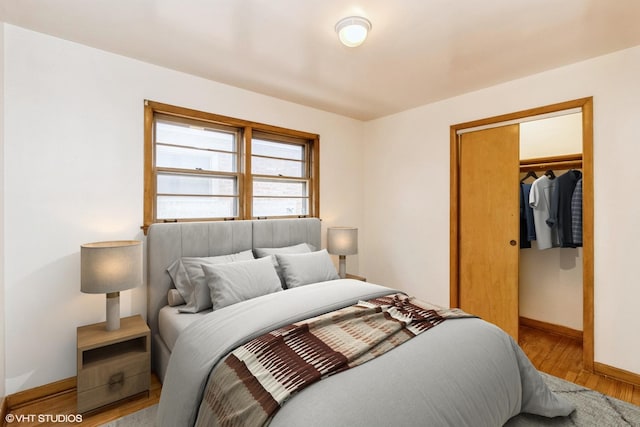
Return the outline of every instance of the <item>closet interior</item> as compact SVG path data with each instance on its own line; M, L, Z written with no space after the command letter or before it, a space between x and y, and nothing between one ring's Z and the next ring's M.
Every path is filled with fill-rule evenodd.
M555 218L541 223L540 218L547 214L537 198L553 198L553 189L559 183L564 190L563 197L571 202L572 193L578 186L577 181L582 178L582 113L572 114L520 124L520 163L521 223L519 270L519 315L521 324L563 333L577 339L582 339L583 323L583 271L582 232L581 223L574 219L579 230L579 238L571 234L571 215L558 225L557 200L554 214ZM525 208L536 209L539 217L537 223ZM546 186L550 189L546 194L541 189ZM577 194L572 207L576 209ZM538 228L543 234L536 237ZM546 206L550 212L554 207ZM549 222L554 223L553 227L549 227ZM580 210L583 201L580 197ZM550 199L542 202L551 203ZM533 201L535 208L530 208ZM561 236L563 231L568 236ZM537 186L537 191L531 191Z

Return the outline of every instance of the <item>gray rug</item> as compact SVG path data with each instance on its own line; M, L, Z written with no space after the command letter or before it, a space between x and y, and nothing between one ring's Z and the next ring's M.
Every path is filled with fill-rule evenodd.
M600 393L544 373L541 373L550 389L574 403L577 409L569 416L550 419L544 417L527 414L521 414L509 421L504 427L550 426L557 427L573 426L588 427L610 427L625 426L640 427L640 407L631 404L620 400L609 397Z
M156 404L110 422L98 427L144 427L153 426L155 422L158 405Z
M525 427L542 426L563 427L568 426L591 427L612 427L625 426L640 427L640 407L604 395L600 393L546 374L541 373L550 389L576 404L577 410L568 417L560 417L552 419L528 414L521 414L511 419L504 427ZM106 424L100 427L142 427L153 426L156 417L157 405L154 405Z

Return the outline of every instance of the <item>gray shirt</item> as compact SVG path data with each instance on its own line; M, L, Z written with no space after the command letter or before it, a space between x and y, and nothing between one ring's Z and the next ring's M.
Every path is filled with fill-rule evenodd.
M534 222L538 249L547 249L560 246L556 226L550 227L546 221L550 218L551 199L555 185L555 180L551 180L545 175L533 182L529 196L529 203L533 211Z

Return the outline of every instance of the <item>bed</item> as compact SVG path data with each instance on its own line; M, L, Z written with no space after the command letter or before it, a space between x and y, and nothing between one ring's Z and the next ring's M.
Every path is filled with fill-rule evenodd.
M152 365L163 384L157 422L159 426L216 425L208 418L207 403L218 372L233 354L273 330L288 330L291 324L339 310L363 309L364 301L388 300L402 295L398 290L380 285L332 276L325 264L320 268L315 266L329 258L321 249L321 227L319 219L303 219L154 224L150 227L147 240L148 260L148 321L152 336ZM329 426L340 425L361 426L411 425L500 426L521 411L551 417L568 415L574 408L565 400L549 391L541 377L515 342L498 328L477 318L454 316L367 362L314 382L291 396L263 423L273 426ZM269 254L271 248L295 248L301 245L308 247L308 254L278 255L271 257L280 261L278 283L304 284L281 291L269 291L258 296L230 302L212 294L213 308L190 310L191 303L169 307L166 299L170 291L174 293L175 267L170 276L168 269L179 261L259 252ZM257 261L243 261L202 268L208 281L221 277L233 285L233 277L246 277L245 266L260 266L272 287L276 267L267 258ZM324 279L307 284L311 277Z

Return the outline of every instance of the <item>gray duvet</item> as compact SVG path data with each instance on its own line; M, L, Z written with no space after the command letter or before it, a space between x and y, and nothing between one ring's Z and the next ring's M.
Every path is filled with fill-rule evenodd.
M516 343L500 329L477 318L450 319L374 360L316 383L295 395L277 412L270 426L450 426L499 427L521 411L551 417L568 415L574 408L570 403L549 391L539 374ZM210 372L217 362L238 345L276 328L365 300L398 291L369 283L346 279L304 286L263 296L217 310L190 325L178 338L167 369L158 411L157 426L192 426L196 422L201 396Z

